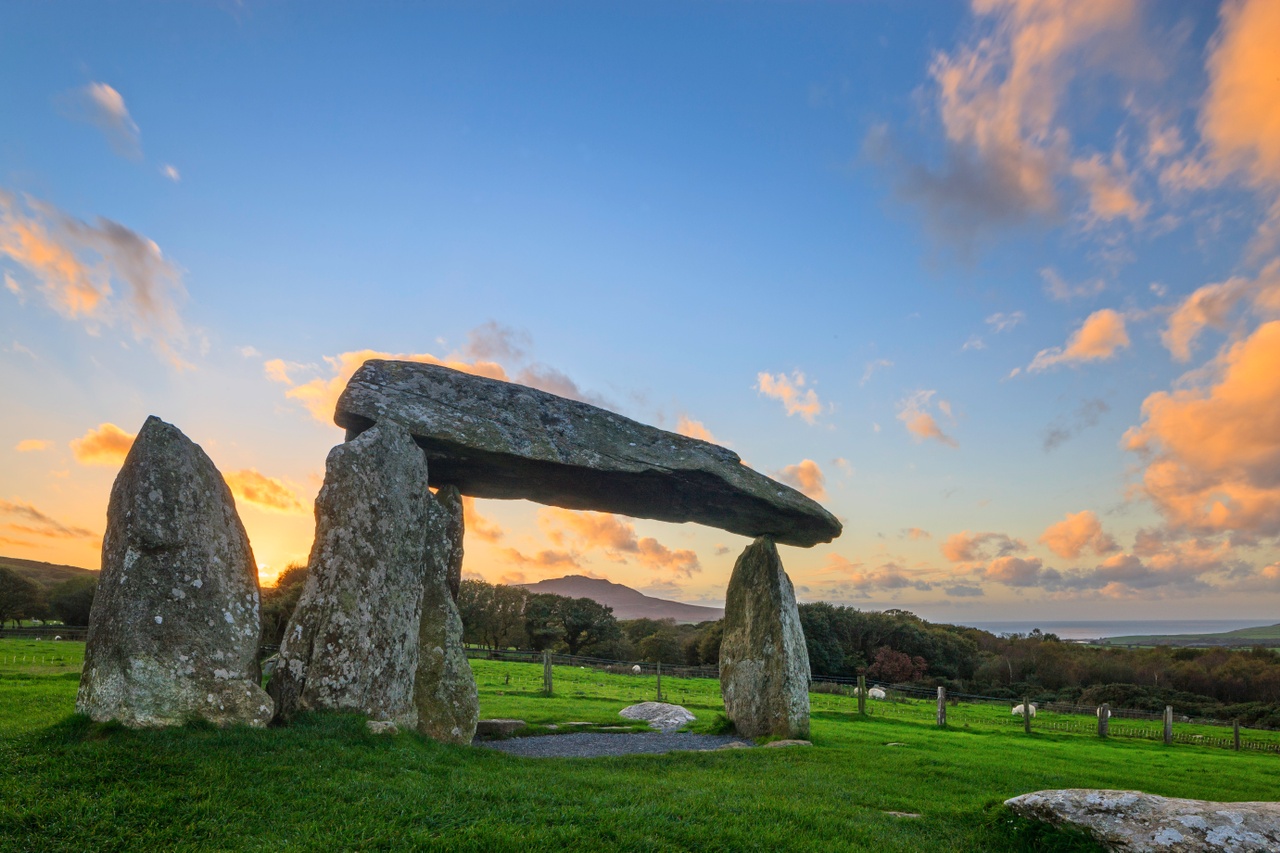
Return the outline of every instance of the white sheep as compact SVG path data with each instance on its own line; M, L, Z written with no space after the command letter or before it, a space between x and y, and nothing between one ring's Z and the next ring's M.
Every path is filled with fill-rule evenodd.
M1024 716L1024 706L1020 703L1012 708L1011 715L1018 716ZM1033 703L1029 705L1029 714L1033 719L1036 715L1036 705Z
M58 635L53 638L54 641L62 641L62 636Z
M638 663L631 668L632 673L636 674L640 674L642 672L642 668Z
M886 698L886 691L879 687L873 687L868 690L869 697L873 699L882 700Z

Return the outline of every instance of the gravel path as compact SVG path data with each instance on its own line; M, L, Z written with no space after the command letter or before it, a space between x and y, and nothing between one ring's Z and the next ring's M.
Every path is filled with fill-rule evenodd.
M678 751L714 749L741 739L731 736L702 735L687 733L654 733L617 734L579 733L527 737L488 741L476 741L474 745L526 757L593 757L664 753Z

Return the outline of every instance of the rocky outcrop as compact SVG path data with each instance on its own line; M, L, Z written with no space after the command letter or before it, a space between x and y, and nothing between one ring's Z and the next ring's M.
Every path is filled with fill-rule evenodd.
M623 708L618 714L623 718L648 722L651 728L663 731L676 731L691 722L695 721L696 717L684 707L676 704L656 702L643 702Z
M260 636L259 591L255 561L229 489L209 457L174 426L150 416L138 434L112 487L102 550L102 570L93 606L76 709L97 721L117 720L131 727L174 725L199 718L220 725L240 723L262 727L271 719L272 702L259 685L258 647Z
M752 537L766 535L783 544L807 546L830 541L841 533L840 521L800 492L749 469L734 452L710 443L647 426L600 408L515 384L483 378L436 365L370 359L354 374L338 402L335 421L353 436L375 424L393 420L405 426L428 455L432 485L455 485L463 494L484 498L520 498L572 509L589 509L674 522L697 522Z
M1280 850L1280 802L1247 802L1225 803L1163 797L1136 791L1065 789L1040 791L1006 800L1006 805L1024 817L1083 828L1110 850L1137 853L1190 853L1204 851L1222 851L1226 853L1251 853Z
M462 643L463 625L455 602L456 592L450 587L454 576L460 577L462 529L461 500L456 490L445 486L434 498L428 497L428 523L426 533L427 564L422 600L418 645L419 649L414 694L419 732L440 742L469 744L475 734L479 709L477 689Z
M374 720L412 729L418 722L413 688L419 661L419 631L427 558L428 500L426 459L406 431L390 421L332 449L327 457L325 482L316 500L316 530L307 579L282 641L279 664L267 688L276 701L276 717L286 721L303 710L323 709L359 712Z
M727 590L720 659L720 681L726 714L739 734L746 737L773 736L792 739L808 738L810 711L808 691L810 671L806 645L792 585L783 567L774 542L763 536L746 548L735 564Z

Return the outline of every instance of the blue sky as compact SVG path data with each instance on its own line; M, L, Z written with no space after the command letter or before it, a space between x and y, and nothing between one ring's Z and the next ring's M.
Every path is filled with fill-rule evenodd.
M307 552L325 452L342 437L324 409L364 352L437 359L607 405L636 419L727 442L753 466L805 488L845 521L845 536L830 545L783 554L803 599L911 609L936 619L1214 615L1267 618L1280 598L1280 486L1280 412L1270 402L1271 326L1280 304L1275 233L1280 217L1280 93L1267 45L1280 39L1280 19L1264 0L1224 4L979 0L972 4L9 4L0 13L0 379L11 416L0 423L0 554L95 565L110 484L129 437L150 413L175 423L204 446L232 484L266 580ZM718 601L742 539L720 531L482 501L471 506L467 569L494 581L593 573L674 599Z

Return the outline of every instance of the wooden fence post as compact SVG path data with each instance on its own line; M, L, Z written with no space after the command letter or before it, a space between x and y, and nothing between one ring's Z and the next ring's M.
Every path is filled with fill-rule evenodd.
M549 650L543 650L543 664L544 694L549 697L553 694L553 679L552 672L551 655Z
M1173 741L1173 710L1172 706L1166 706L1164 714L1164 726L1163 735L1165 745L1172 745Z
M1028 698L1024 696L1023 703L1023 713L1024 731L1027 735L1031 733L1031 706Z
M660 660L657 664L657 701L661 702L663 701L661 681L661 663Z
M1233 720L1233 747L1235 751L1240 751L1241 746L1240 733L1240 724L1238 719Z
M861 716L866 714L866 706L867 692L865 675L859 675L857 678L857 690L858 712Z
M1109 704L1104 703L1097 711L1098 719L1098 736L1102 738L1108 738L1110 710Z
M946 728L946 694L945 687L939 686L937 689L937 709L936 718L938 727L942 728Z

